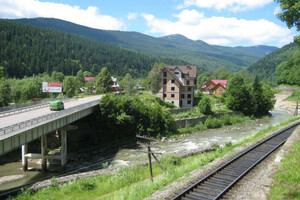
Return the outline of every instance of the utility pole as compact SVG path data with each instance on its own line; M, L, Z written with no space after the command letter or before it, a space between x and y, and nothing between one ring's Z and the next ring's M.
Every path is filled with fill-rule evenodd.
M147 140L147 152L144 153L147 153L149 162L149 167L151 180L153 183L153 177L152 164L151 157L152 155L154 159L155 159L159 166L165 174L166 172L161 165L159 161L156 157L155 154L161 154L163 153L153 152L152 152L150 144L150 141L158 141L158 140L148 137L137 135L135 136L138 138L139 138Z

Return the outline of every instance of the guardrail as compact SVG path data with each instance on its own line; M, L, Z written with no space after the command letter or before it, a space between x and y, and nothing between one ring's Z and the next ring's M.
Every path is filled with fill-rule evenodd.
M18 131L21 129L27 129L32 128L45 124L50 121L54 121L55 120L66 116L85 109L99 104L99 100L94 100L94 101L77 106L74 107L49 114L29 120L10 126L6 127L0 129L0 136L4 136L4 135Z
M3 117L12 115L18 113L20 113L32 110L38 108L40 108L45 107L49 105L49 101L50 102L55 100L46 100L48 101L43 101L43 102L37 105L27 106L15 109L13 109L6 111L0 112L0 118ZM66 99L62 98L64 99L54 99L57 100L62 100L63 102L67 102L79 99L77 98L72 98Z

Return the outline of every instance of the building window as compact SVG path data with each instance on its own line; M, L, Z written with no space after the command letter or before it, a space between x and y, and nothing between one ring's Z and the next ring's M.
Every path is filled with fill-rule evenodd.
M198 84L197 83L197 80L194 80L194 85Z
M175 94L171 94L171 98L174 98L175 96Z
M188 99L187 104L191 104L191 100L189 100Z
M223 90L221 89L219 89L219 93L222 94L223 92Z
M171 83L175 83L175 79L173 79L172 78Z
M175 72L175 75L178 75L179 73L180 72Z
M167 94L163 94L164 97L167 97Z
M167 77L167 72L163 72L163 76L166 77Z
M167 79L164 79L163 82L164 85L167 84Z
M188 91L192 91L192 87L188 87Z
M181 98L184 99L185 98L185 94L181 94Z
M190 85L190 81L186 81L186 84L189 85Z
M191 94L188 94L187 97L188 98L190 99L191 98Z
M174 101L171 101L172 104L174 104Z
M175 91L175 87L171 87L171 90L174 91Z

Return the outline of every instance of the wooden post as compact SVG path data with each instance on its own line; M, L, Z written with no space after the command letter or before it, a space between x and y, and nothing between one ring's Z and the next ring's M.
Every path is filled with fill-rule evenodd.
M150 146L148 143L148 152L149 166L150 172L151 180L153 183L153 178L152 167L151 159L151 155L150 151L151 153Z
M294 116L297 116L298 114L298 100L296 103L295 113L294 111Z
M165 174L166 172L161 165L159 161L151 150L150 150L152 155L157 162L159 166L163 171Z
M22 167L23 171L27 171L28 169L28 158L25 156L28 152L28 144L24 144L23 146L22 144Z
M67 131L65 130L61 130L61 165L64 169L65 168L67 161Z
M41 150L42 164L41 162L42 166L42 171L47 171L47 157L46 159L47 153L47 135L43 135L41 138Z

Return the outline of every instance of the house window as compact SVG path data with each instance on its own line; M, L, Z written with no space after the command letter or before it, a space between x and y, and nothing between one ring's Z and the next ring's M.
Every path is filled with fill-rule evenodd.
M167 79L164 79L163 82L164 85L167 84Z
M192 91L192 87L188 87L188 91Z
M164 97L167 97L167 94L163 94Z
M179 73L180 72L175 72L175 75L178 75Z
M194 85L198 84L197 83L197 80L194 80Z
M171 90L174 91L175 91L175 87L171 87Z
M188 98L190 99L191 98L191 94L188 94L187 97Z
M175 94L171 94L171 98L174 98L175 96Z
M163 72L163 76L166 77L167 77L167 72Z
M187 104L191 104L191 100L189 100L188 99Z
M186 81L186 84L189 85L190 85L190 81Z
M219 89L219 93L222 94L223 92L223 90L221 89Z
M185 98L185 94L181 94L181 98L184 99Z
M175 79L173 79L172 78L171 83L175 83Z

